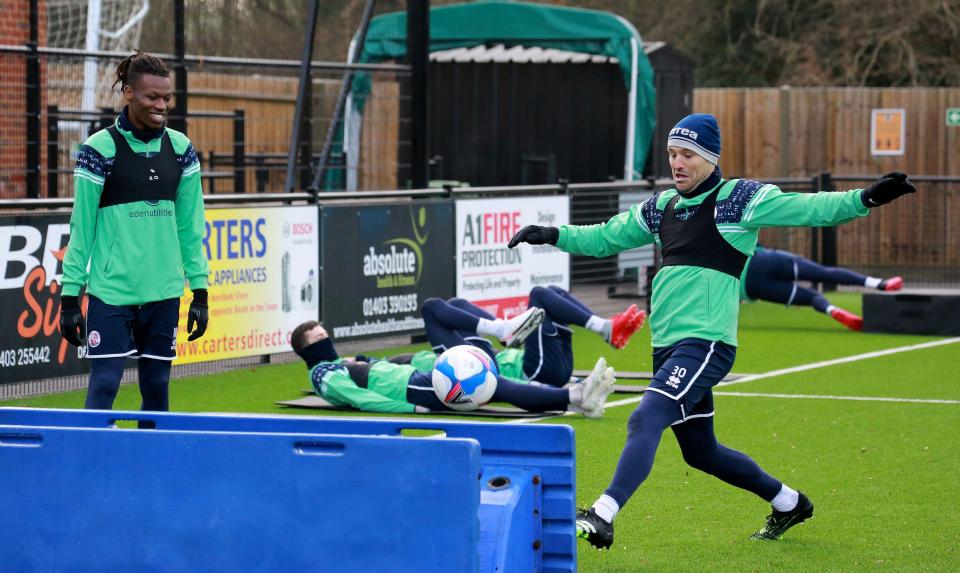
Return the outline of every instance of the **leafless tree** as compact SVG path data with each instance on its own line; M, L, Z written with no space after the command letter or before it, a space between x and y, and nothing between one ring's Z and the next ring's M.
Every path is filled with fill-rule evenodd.
M696 61L697 85L704 86L957 86L960 82L960 0L669 0L539 0L545 3L611 11L631 21L646 40L666 40ZM298 59L301 54L308 0L186 0L188 52L199 54ZM316 35L314 59L342 61L359 21L366 0L322 0ZM150 18L144 29L145 49L172 51L173 0L155 0L151 3L157 18ZM406 0L378 0L376 13L406 9ZM454 3L450 0L431 0L433 6Z

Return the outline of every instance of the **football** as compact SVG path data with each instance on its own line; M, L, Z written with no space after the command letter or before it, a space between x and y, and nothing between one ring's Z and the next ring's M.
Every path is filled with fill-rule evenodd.
M467 345L459 345L446 350L437 358L432 374L432 384L437 397L449 408L460 411L472 411L488 403L492 398L497 386L497 368L495 362L484 352L475 346Z

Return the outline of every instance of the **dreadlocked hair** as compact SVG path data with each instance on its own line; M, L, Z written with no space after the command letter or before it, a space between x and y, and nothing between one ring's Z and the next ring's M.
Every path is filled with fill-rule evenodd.
M116 69L116 80L112 87L120 84L121 90L128 85L132 85L141 76L146 74L169 78L170 70L160 58L135 49L135 53L123 59L118 65Z

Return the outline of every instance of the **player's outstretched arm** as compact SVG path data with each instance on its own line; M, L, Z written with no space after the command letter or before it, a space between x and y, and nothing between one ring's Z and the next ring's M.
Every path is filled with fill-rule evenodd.
M887 204L906 194L916 193L916 189L909 180L907 174L895 171L886 174L869 186L863 190L861 197L862 202L866 207L871 208Z
M537 245L550 244L565 252L600 257L610 256L625 250L645 245L653 242L653 236L640 212L641 205L634 205L629 211L617 214L605 223L584 226L564 225L558 228L532 225L520 229L508 243L508 248L513 248L522 243Z
M519 230L511 239L508 244L508 248L514 248L521 243L527 243L533 245L541 245L545 244L556 245L559 235L559 229L555 227L546 227L535 225L527 225Z
M871 207L882 205L916 190L903 173L889 173L865 189L857 189L845 192L787 193L772 185L765 185L751 198L744 209L740 225L747 228L757 228L783 226L831 226L845 223L868 214Z

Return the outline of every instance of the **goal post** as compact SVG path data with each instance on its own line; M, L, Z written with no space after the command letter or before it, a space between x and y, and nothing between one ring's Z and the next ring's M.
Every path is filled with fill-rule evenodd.
M108 51L127 52L139 47L142 23L150 10L150 0L47 0L47 43L49 47L73 49L82 49L88 52ZM80 107L81 111L94 112L101 106L110 106L113 102L110 91L113 80L113 67L99 58L91 55L84 59L82 68ZM87 136L88 126L87 122L62 122L61 127L80 131L83 139Z

